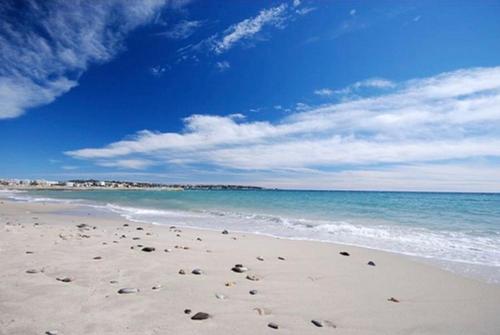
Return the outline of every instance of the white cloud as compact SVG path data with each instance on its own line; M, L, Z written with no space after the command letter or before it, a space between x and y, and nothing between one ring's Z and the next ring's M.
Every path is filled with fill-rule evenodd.
M333 94L334 94L334 90L326 88L322 88L324 89L319 89L314 91L314 94L321 96L329 96Z
M203 21L195 21L197 20L189 21L185 20L180 22L173 26L169 31L162 32L157 35L163 36L170 39L185 39L191 36L197 29L203 25Z
M118 0L90 2L61 1L39 2L29 1L23 3L23 15L15 15L16 7L8 2L0 4L0 15L2 19L0 25L0 119L16 117L24 113L27 109L49 103L78 84L78 77L93 63L101 63L111 60L123 47L123 40L127 33L139 26L150 22L154 16L165 4L167 0L153 0L145 1L133 0L124 2Z
M105 167L112 167L126 169L140 170L151 166L155 164L154 162L149 160L143 159L118 159L120 160L112 161L101 161L96 163L99 165Z
M185 119L185 130L179 133L159 133L148 131L138 132L134 137L99 148L89 148L71 151L66 153L74 158L98 161L112 161L137 158L141 156L164 166L208 164L228 170L257 171L270 172L274 171L312 169L325 173L333 168L344 171L375 170L381 163L393 168L391 175L396 176L397 166L435 164L445 161L470 161L500 159L500 67L492 68L474 68L445 73L427 78L411 80L397 84L380 79L363 81L349 86L356 87L382 87L387 89L383 93L317 106L297 105L296 111L283 119L274 121L247 121L239 116L194 115Z
M229 62L227 61L221 61L216 63L216 67L222 72L228 70L231 66Z
M351 9L349 13L351 16L355 16L356 14L356 9Z
M261 10L259 14L252 18L246 19L238 23L233 25L226 29L221 39L215 41L213 49L218 55L228 50L240 41L252 38L253 36L261 31L263 27L267 25L276 27L280 27L284 23L287 7L286 3L281 5L267 9Z

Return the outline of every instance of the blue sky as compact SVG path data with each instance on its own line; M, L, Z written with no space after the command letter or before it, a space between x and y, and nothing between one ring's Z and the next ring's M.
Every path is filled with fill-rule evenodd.
M290 188L473 191L500 191L500 1L435 1L153 1L3 1L0 6L0 177L63 180L75 178L117 179L193 183L235 183Z

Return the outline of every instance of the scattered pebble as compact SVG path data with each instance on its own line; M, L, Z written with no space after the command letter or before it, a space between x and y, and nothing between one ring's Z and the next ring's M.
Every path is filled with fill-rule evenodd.
M136 240L140 240L140 237L134 237L131 239Z
M260 280L257 276L253 275L248 275L247 274L246 279L253 281L258 281Z
M276 323L272 322L270 322L269 324L268 322L268 327L274 329L278 329L279 327Z
M192 312L191 309L185 309L184 312L186 314L190 314Z
M202 275L203 273L204 272L200 269L197 268L192 270L192 274L198 275Z
M255 295L259 292L258 291L254 289L255 290L250 290L249 293L251 295Z
M321 321L317 320L311 320L311 323L317 327L323 327L323 325Z
M113 284L115 284L119 282L115 280L111 280L110 283Z
M34 252L32 251L27 251L24 253L29 254L34 254Z
M142 251L146 252L150 252L155 251L155 248L153 247L146 247L142 248Z
M35 274L41 271L37 270L38 269L30 269L26 271L26 273L31 274Z
M203 240L199 237L197 237L197 241L201 241Z
M60 333L56 330L48 330L50 331L46 331L45 334L48 335L57 335Z
M199 312L197 313L190 318L193 320L204 320L209 318L211 316L207 313L203 312Z
M168 248L164 250L166 253L167 251L167 253L172 251L172 249Z
M230 287L236 285L236 283L234 282L226 282L225 285L226 287Z
M350 254L349 253L345 251L342 251L338 254L345 256L350 256Z
M158 284L158 285L153 286L152 289L155 290L159 290L162 286Z
M228 231L227 230L223 230L222 233L223 234L228 234Z
M222 294L216 293L215 295L217 299L223 300L226 299L226 298L227 297Z
M367 265L372 266L376 266L376 265L373 261L369 261L367 264Z
M397 303L401 302L399 300L393 297L392 297L388 299L387 300L391 302Z
M236 264L231 270L234 272L239 273L243 273L248 271L248 268L245 267L241 264Z
M264 261L264 258L262 256L259 256L255 258L260 261Z
M181 275L185 275L185 271L186 270L180 269L178 273Z
M125 227L128 227L130 225L126 223L122 225Z
M137 227L136 230L145 230L141 227Z
M68 283L73 281L73 279L68 277L57 277L56 280L59 281L63 282Z
M280 256L277 258L280 260L285 260L285 258Z
M123 288L117 291L119 292L117 293L122 294L127 294L138 293L139 291L139 289L135 288Z
M95 260L100 260L103 258L101 256L97 256L92 258Z
M266 308L254 308L254 309L258 314L262 316L263 315L269 315L271 314L271 310L270 310Z

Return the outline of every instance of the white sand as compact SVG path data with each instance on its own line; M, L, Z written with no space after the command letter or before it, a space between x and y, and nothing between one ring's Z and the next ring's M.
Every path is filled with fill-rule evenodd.
M487 284L460 277L425 264L418 263L402 256L365 249L325 243L286 240L231 232L226 236L221 233L181 228L180 237L170 228L128 222L116 217L76 216L52 213L72 207L67 205L15 203L3 200L0 204L0 334L42 334L51 329L63 335L76 334L339 334L500 334L500 285ZM230 267L240 262L262 280L255 282L245 279L246 275L232 272ZM199 310L212 315L208 320L194 321L189 318ZM141 292L125 295L116 294L123 287L139 288ZM129 248L138 244L157 248L151 253ZM81 231L75 226L82 222L97 228ZM312 319L322 320L324 327L319 328L310 323ZM201 268L205 273L199 276L191 274L193 268ZM56 277L70 277L74 281L67 283L57 281ZM279 330L268 328L269 321L278 324ZM351 253L349 257L338 255L342 249ZM29 269L44 270L34 274L25 273ZM259 316L256 307L270 314ZM250 289L257 289L259 294L249 295ZM183 314L187 307L194 312L190 315ZM223 294L226 299L217 299L215 294ZM366 264L371 260L376 263L375 268ZM181 268L186 270L186 275L177 274ZM399 303L387 301L391 297L398 299ZM226 287L225 282L235 282L234 286ZM154 285L162 285L160 290L152 290ZM264 257L264 261L256 260L257 255ZM187 250L174 247L188 246Z

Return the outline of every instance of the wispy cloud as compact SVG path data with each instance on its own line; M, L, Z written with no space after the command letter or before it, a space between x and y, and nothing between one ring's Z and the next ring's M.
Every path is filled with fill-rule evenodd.
M101 63L111 60L123 47L123 41L128 32L153 20L155 15L165 6L167 0L156 0L142 1L136 0L126 1L112 0L110 1L84 2L76 1L53 1L43 2L27 1L20 4L13 1L3 1L0 6L0 119L16 117L24 113L27 109L49 103L78 84L79 76L93 63Z
M300 171L304 169L313 169L322 173L335 169L346 171L379 169L380 165L396 167L411 164L421 166L447 161L472 161L500 156L500 68L474 68L445 73L427 78L410 80L396 84L391 82L367 80L361 83L388 88L390 92L385 91L376 95L302 109L276 122L259 121L255 122L247 121L240 116L194 115L185 119L185 130L180 133L161 133L142 131L129 139L113 143L101 148L88 148L67 152L71 157L99 162L132 159L140 155L165 166L207 164L224 169L250 171Z
M314 94L325 97L326 96L331 96L335 94L342 95L346 95L358 92L361 89L367 88L378 89L386 89L395 87L395 84L389 80L381 78L372 78L360 81L359 81L341 89L336 89L336 90L328 88L324 88L315 90Z
M223 72L227 70L231 67L230 63L227 61L221 61L216 63L216 67L217 67L219 71Z
M259 14L252 18L246 19L238 23L231 26L224 31L223 35L220 39L216 39L213 46L214 53L220 54L228 50L240 41L250 39L260 32L264 26L282 27L285 20L286 11L288 6L285 4L281 4L281 5L267 9L261 10Z
M203 25L202 21L193 20L191 21L185 20L180 22L175 25L169 30L157 34L170 39L185 39L189 37L199 28Z
M302 8L299 0L291 5L284 3L271 8L263 9L255 16L245 19L230 26L223 31L212 35L209 37L198 42L190 44L179 49L178 54L179 56L178 61L193 59L193 54L207 53L213 55L220 55L230 50L238 45L250 45L258 40L264 40L262 34L265 30L270 28L279 29L285 28L287 24L299 15L305 15L315 9L313 8Z

